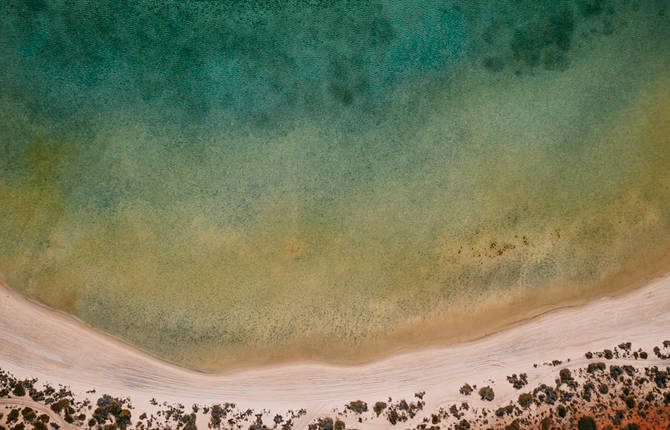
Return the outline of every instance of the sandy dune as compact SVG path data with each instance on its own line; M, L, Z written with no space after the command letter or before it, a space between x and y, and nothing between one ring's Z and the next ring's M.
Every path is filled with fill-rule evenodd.
M243 370L213 375L194 372L160 361L113 338L97 332L68 316L39 306L3 287L0 291L0 367L19 377L35 377L53 384L69 385L76 394L92 389L118 396L131 396L138 412L142 411L151 398L188 405L192 403L208 404L228 401L259 410L265 408L277 411L306 408L309 413L295 424L299 428L316 416L340 408L351 400L360 399L370 402L392 398L412 397L417 391L426 391L426 409L430 410L440 405L463 400L457 390L465 381L475 385L495 380L496 401L505 402L517 394L505 380L505 375L527 371L531 384L551 376L557 370L540 364L556 359L572 361L563 364L576 367L585 365L584 351L610 348L621 342L631 341L634 348L650 348L670 335L670 277L665 277L624 295L599 299L583 306L560 309L480 339L460 344L399 353L389 358L354 367L341 367L312 363L300 363ZM474 405L480 401L471 397Z

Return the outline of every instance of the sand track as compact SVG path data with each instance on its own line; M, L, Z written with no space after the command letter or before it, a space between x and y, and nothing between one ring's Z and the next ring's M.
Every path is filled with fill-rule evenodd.
M50 422L54 422L59 425L60 429L69 430L75 430L77 427L66 422L62 417L40 403L36 402L29 398L12 398L10 399L0 399L0 406L17 407L23 408L25 407L29 407L35 410L39 414L47 414L50 418Z

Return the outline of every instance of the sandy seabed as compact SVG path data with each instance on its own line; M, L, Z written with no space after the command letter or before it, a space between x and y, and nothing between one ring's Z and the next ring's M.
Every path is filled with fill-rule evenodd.
M633 347L649 351L670 335L670 276L666 276L620 296L601 298L580 306L558 309L496 333L470 342L403 352L364 365L338 366L307 362L251 368L215 374L200 373L167 363L90 328L68 316L33 303L3 286L0 290L0 367L18 378L37 378L41 381L68 386L78 396L95 398L87 390L133 399L134 415L152 411L151 399L172 403L208 405L232 401L239 407L270 411L307 410L293 422L295 428L304 428L318 417L329 414L353 400L361 400L370 404L380 400L414 398L416 393L424 392L422 410L432 411L464 400L459 388L466 382L478 386L490 385L495 391L495 403L501 405L514 401L520 393L505 380L510 374L526 372L530 386L543 382L552 383L558 369L545 363L560 359L567 368L583 368L590 362L583 353L611 348L622 342L632 342ZM357 425L366 428L387 428L389 422L371 422ZM668 364L662 358L651 355L645 364ZM474 408L486 403L475 395L467 399Z

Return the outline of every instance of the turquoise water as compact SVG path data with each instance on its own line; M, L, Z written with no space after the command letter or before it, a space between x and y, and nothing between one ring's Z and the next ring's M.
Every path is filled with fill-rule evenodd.
M353 359L408 342L413 332L429 339L454 337L467 326L483 326L509 317L511 306L539 307L604 290L623 269L643 277L658 269L670 237L670 52L670 20L667 2L622 0L463 2L198 1L134 2L33 0L2 2L0 21L0 274L8 286L170 360L210 369L286 358Z

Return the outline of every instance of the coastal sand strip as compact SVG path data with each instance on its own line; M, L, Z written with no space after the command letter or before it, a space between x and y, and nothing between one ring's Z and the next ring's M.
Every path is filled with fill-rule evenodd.
M312 363L300 363L253 368L216 374L202 374L164 362L86 326L68 316L33 303L4 287L0 287L0 367L20 378L35 377L47 383L69 385L74 393L86 397L85 391L94 388L100 393L132 398L137 414L149 409L149 399L184 404L234 402L241 408L268 409L275 411L306 408L309 414L296 423L298 428L313 418L358 398L370 403L378 400L412 398L416 392L426 391L426 410L465 400L457 391L464 382L481 385L495 380L496 402L506 402L518 395L504 378L513 373L528 372L531 387L536 381L552 381L557 368L542 365L545 361L573 359L565 364L570 367L585 366L584 352L602 350L627 340L648 351L662 340L670 337L670 276L656 280L643 287L620 296L602 298L581 306L556 310L515 326L471 342L404 352L364 365L344 367ZM484 406L472 396L467 399L473 406ZM653 365L656 361L652 356L647 362Z

